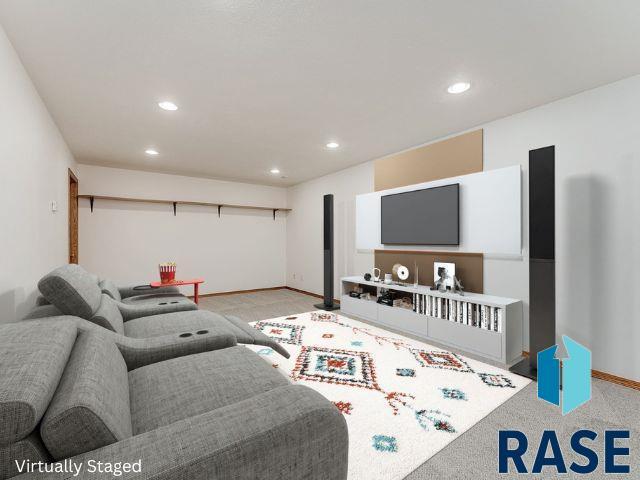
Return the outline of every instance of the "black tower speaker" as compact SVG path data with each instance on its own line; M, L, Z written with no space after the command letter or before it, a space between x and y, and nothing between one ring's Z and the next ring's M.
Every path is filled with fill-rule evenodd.
M511 371L535 380L537 379L537 353L555 344L555 146L551 146L529 151L529 248L530 252L529 267L530 312L529 319L529 357L511 367Z
M334 272L333 257L334 240L333 223L333 194L328 194L323 196L324 212L323 226L324 270L324 302L320 304L316 304L315 307L321 309L329 311L339 309L339 307L333 303L334 290L333 285Z

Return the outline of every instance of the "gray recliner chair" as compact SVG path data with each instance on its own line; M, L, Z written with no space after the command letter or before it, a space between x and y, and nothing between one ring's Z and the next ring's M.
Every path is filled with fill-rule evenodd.
M85 271L85 278L98 285L102 292L110 296L116 303L125 320L172 312L197 310L197 305L184 295L182 295L177 287L169 286L154 288L142 286L134 286L118 287L114 282L108 279L99 279L97 275L91 274L78 265L68 264L59 268L71 271ZM51 308L51 303L43 294L36 298L36 307L46 307L39 310L48 315L59 315L63 312Z
M71 473L42 473L51 470L51 462L65 461L82 469L78 478L111 478L113 474L99 474L88 470L99 463L122 467L123 462L134 466L134 471L121 471L121 479L174 480L244 479L283 480L345 480L347 475L348 435L345 419L331 402L307 387L289 384L288 379L253 352L239 346L174 359L150 365L128 372L123 358L116 345L90 332L78 332L71 320L22 322L0 326L0 448L0 480L16 476L20 479L71 479ZM23 461L48 463L49 467L23 474L18 470Z
M168 313L137 318L125 322L116 302L100 290L86 271L77 266L65 265L54 270L41 279L38 285L41 292L52 304L35 308L25 319L29 320L54 318L64 315L79 317L73 321L79 329L86 331L99 329L102 335L111 338L121 350L129 369L170 358L233 345L237 343L266 345L289 359L289 354L283 346L241 320L231 316L223 316L213 312L200 310Z

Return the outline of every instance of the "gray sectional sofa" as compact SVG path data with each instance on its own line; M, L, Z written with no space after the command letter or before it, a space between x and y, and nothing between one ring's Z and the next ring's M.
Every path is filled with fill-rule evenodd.
M17 479L116 478L112 473L102 473L93 469L119 468L122 479L193 480L205 479L324 480L346 480L347 473L348 437L345 419L333 404L316 392L303 386L290 384L288 379L246 347L237 346L165 360L131 370L117 344L98 332L107 330L94 325L96 330L79 329L72 316L18 322L0 327L0 480L18 475ZM18 466L36 466L45 461L35 472L19 473ZM55 469L53 461L66 471L57 473L40 473ZM67 470L80 468L77 478Z
M25 319L29 321L58 319L63 315L73 316L72 320L80 331L91 331L114 342L120 350L129 369L180 356L232 346L238 343L266 345L288 358L289 354L282 345L233 316L224 316L210 311L192 310L151 315L126 320L115 300L101 290L93 276L77 265L63 265L44 276L38 283L41 293L49 304L37 306Z

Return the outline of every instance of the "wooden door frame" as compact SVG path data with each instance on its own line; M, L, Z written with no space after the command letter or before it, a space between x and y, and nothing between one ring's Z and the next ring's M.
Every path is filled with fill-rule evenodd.
M68 184L69 216L68 220L69 242L69 263L78 263L78 193L79 185L78 178L70 168L68 170Z

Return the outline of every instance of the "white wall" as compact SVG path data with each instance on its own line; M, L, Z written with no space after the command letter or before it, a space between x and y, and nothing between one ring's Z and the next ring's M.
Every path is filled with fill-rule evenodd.
M335 229L334 278L335 297L339 297L340 291L339 278L348 274L361 273L371 270L373 263L373 253L369 251L358 252L355 248L355 195L372 191L373 185L373 162L368 162L288 188L288 204L293 210L287 218L287 285L296 288L318 294L323 294L323 194L334 194L334 225Z
M32 307L36 293L36 283L41 276L57 266L68 261L68 168L75 169L75 162L59 132L4 32L0 26L0 135L0 160L1 164L0 187L0 251L2 256L0 263L0 323L9 322L21 317ZM49 208L50 201L57 201L58 213L52 213Z
M206 281L201 287L201 293L209 293L279 286L285 285L286 253L286 213L278 213L274 222L271 211L245 210L223 208L219 219L215 207L179 206L175 217L171 205L95 200L94 213L90 213L89 200L80 200L79 263L89 270L120 283L146 283L158 277L157 264L164 261L175 261L178 265L178 277L204 277ZM120 197L170 199L280 207L286 207L286 189L191 177L82 165L79 165L80 193ZM192 287L183 290L191 295Z
M485 259L484 283L486 292L528 300L528 150L556 144L556 263L557 333L568 335L592 349L593 368L627 378L640 379L640 283L638 276L640 257L640 77L637 76L484 125L484 168L489 169L518 164L523 166L524 200L524 261Z
M520 164L523 170L523 258L504 259L494 256L484 257L484 293L522 299L525 303L524 343L528 346L528 150L556 144L556 231L557 333L569 335L593 350L593 368L627 378L640 380L640 283L637 273L640 261L640 75L631 78L474 128L484 128L484 169L489 170ZM287 284L318 293L322 292L321 199L322 193L336 193L341 205L353 205L355 195L373 191L373 163L369 163L289 188L289 201L297 209L287 225ZM343 225L337 220L336 275L361 273L373 267L372 253L356 252L353 240L355 220ZM293 281L292 274L304 273L304 281Z
M521 169L519 165L502 168L415 184L363 194L356 197L356 247L360 249L385 250L403 250L408 248L417 251L431 251L435 247L397 244L383 244L381 237L381 200L382 196L433 188L454 183L459 185L459 244L451 247L437 246L437 250L452 251L497 253L502 255L520 257L522 252L521 199Z

